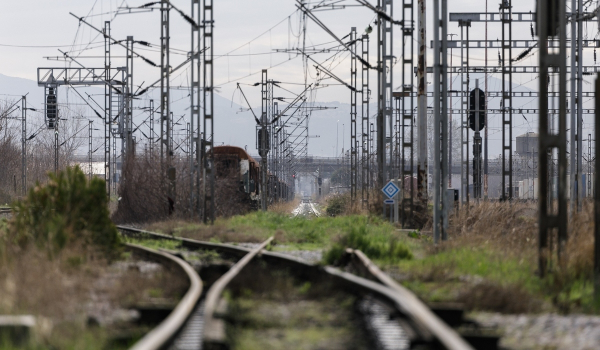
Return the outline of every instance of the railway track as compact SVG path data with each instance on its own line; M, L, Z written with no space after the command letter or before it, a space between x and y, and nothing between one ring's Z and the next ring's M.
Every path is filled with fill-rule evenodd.
M225 244L210 243L160 234L123 226L117 226L123 235L133 239L167 240L178 242L178 250L169 252L173 255L183 256L190 251L211 251L236 262L228 265L218 264L201 268L200 275L206 286L211 286L192 308L188 304L185 308L187 313L181 312L167 320L171 325L159 325L163 330L162 340L169 339L159 347L144 347L152 345L144 337L133 349L200 349L227 348L227 342L223 292L245 278L249 279L256 266L265 266L269 269L286 269L299 278L316 283L329 283L328 287L332 291L347 293L356 297L359 301L356 312L361 313L365 327L368 331L370 344L369 348L380 349L475 349L467 341L439 318L414 295L397 284L382 272L359 251L347 251L354 265L362 265L361 269L368 274L366 279L333 267L312 265L291 256L264 250L271 239L252 249ZM183 341L185 337L196 340L196 345ZM184 347L184 343L190 346Z
M305 202L304 199L297 208L292 213L294 217L297 216L309 216L320 217L321 215L320 211L318 211L313 203L309 201Z
M0 208L0 214L8 214L12 213L12 208Z

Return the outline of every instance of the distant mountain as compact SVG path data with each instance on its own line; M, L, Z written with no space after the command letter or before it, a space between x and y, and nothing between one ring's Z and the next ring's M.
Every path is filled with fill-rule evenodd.
M323 110L313 110L309 120L309 142L308 151L309 155L333 157L336 153L336 141L337 139L337 155L350 148L350 104L345 102L315 102L312 106L328 108ZM250 153L256 154L256 124L252 115L247 109L216 93L214 97L215 115L215 144L225 144L246 147ZM43 87L38 87L35 81L0 74L0 98L17 99L26 93L29 106L43 111ZM60 87L58 93L60 103L69 103L74 106L84 108L84 116L98 122L101 122L86 105L86 101L98 111L102 114L96 102L103 106L104 89L96 87L78 88L85 101L71 89ZM189 118L189 91L173 88L171 97L174 119L178 122L174 127L175 133L184 135ZM501 115L489 115L490 156L501 153ZM513 137L523 134L537 125L537 115L528 115L524 116L514 113L513 118ZM513 108L538 108L538 103L536 98L513 98ZM136 108L147 107L150 99L154 99L157 108L159 99L159 89L154 89L141 99L134 102ZM488 91L500 91L502 86L500 78L488 77ZM134 112L134 124L139 125L148 118L148 112L137 109ZM376 109L375 90L371 94L371 103L369 108L370 122L375 124ZM480 87L484 89L483 74L471 74L470 89L475 88L475 80L479 78ZM358 105L357 136L360 144L361 126L361 106L360 101ZM496 97L488 99L490 108L500 109L500 98ZM527 87L514 83L512 91L533 91ZM453 90L458 90L460 86L460 77L453 76ZM452 100L453 108L459 109L461 105L457 97ZM148 135L148 126L141 126L140 130ZM95 131L94 136L100 139L102 131ZM142 132L137 132L135 136L143 140ZM159 132L160 124L156 123L154 131ZM454 115L454 121L459 122L459 115ZM41 114L34 114L36 118L41 118ZM432 105L433 99L429 99L428 104ZM254 111L259 111L261 107L255 107ZM298 122L293 117L290 122ZM296 125L291 125L290 132ZM155 113L155 121L159 119Z

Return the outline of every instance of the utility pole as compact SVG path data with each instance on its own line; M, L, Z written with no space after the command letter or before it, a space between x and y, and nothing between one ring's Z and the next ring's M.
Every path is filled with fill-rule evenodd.
M578 29L577 30L577 100L577 165L576 169L577 185L577 212L581 211L582 207L583 190L582 171L582 165L583 145L582 141L583 109L583 84L583 69L582 71L583 63L582 41L583 39L583 22L581 17L583 16L583 0L578 0L578 8L577 12L572 8L575 18L572 18L572 22L576 20ZM576 45L573 42L571 46ZM573 91L572 94L576 92Z
M449 156L449 164L448 183L448 187L452 189L453 160L453 156L452 152L453 146L453 115L452 110L453 112L453 105L452 96L450 93L449 98L450 113L449 122L449 143L450 147ZM453 51L450 47L450 66L453 66ZM452 73L449 80L450 86L450 91L454 90L453 89L453 78ZM458 35L453 33L448 34L452 40L452 37Z
M57 112L57 118L54 131L54 150L55 154L54 165L54 170L55 174L58 174L59 164L59 131L58 127L59 123L59 115ZM58 108L57 111L58 113Z
M154 133L154 100L151 99L149 102L149 108L150 112L149 121L150 125L150 129L149 134L150 132L149 139L150 137L149 150L150 156L153 157Z
M170 109L170 74L171 70L170 65L170 10L171 6L168 0L161 0L160 6L161 20L161 80L160 84L161 94L161 101L160 105L161 115L161 167L166 180L166 184L167 196L166 201L168 214L171 215L174 211L175 202L176 170L172 165L173 149L173 141L171 137L172 123Z
M116 142L117 138L115 137L111 137L112 143L112 175L111 173L112 180L111 182L113 190L113 193L117 194L117 151Z
M369 88L369 68L367 64L369 60L369 34L363 34L361 43L363 63L362 64L361 88L362 104L361 118L362 136L361 140L362 144L361 161L362 171L361 175L362 185L362 209L368 209L369 203L369 187L371 174L370 167L370 151L369 136L370 132L369 121L369 97L370 93Z
M393 158L393 148L390 142L393 131L392 124L393 118L392 101L393 83L392 79L393 73L393 37L392 22L384 19L382 15L378 12L378 103L377 126L377 147L378 181L377 186L383 187L390 176L388 166L387 145L390 144L390 150L389 161L391 162ZM389 18L393 18L393 0L378 0L378 6ZM385 207L384 205L382 215L385 215ZM383 193L378 197L382 200Z
M213 149L214 145L214 82L213 59L214 51L213 30L214 26L213 11L213 0L203 0L203 46L204 50L203 57L203 125L204 139L202 142L202 161L203 187L204 201L203 205L204 211L203 219L204 223L214 223L215 217L215 169Z
M134 92L133 75L133 56L134 58L133 45L134 41L132 36L127 36L126 44L127 48L126 68L125 77L125 83L126 87L123 92L123 96L125 101L124 125L123 132L125 150L122 153L121 161L122 163L122 171L125 167L125 163L130 160L134 153L132 138L133 124L132 120L133 118L133 96Z
M461 95L462 97L461 120L461 203L469 210L470 191L469 186L469 124L468 120L469 110L470 83L469 66L469 45L461 45L461 65L467 69L461 69ZM461 29L461 40L462 42L466 31L466 41L469 42L469 32L471 25L471 20L461 20L457 23Z
M202 67L202 63L200 59L200 53L202 46L202 39L200 33L201 26L191 25L190 68L191 83L190 102L190 145L191 143L189 159L190 157L190 214L192 218L197 217L202 217L200 210L200 191L201 187L200 174L201 157L200 120L200 109L202 93L200 86ZM199 24L201 20L202 8L199 0L191 0L191 16L193 21Z
M89 120L88 129L88 155L89 169L88 180L91 181L93 175L92 154L92 126L92 120Z
M577 36L577 0L571 0L571 9L572 13L571 22L571 30L570 63L571 67L570 76L570 88L571 92L570 97L570 158L570 200L570 211L573 215L578 199L578 193L577 188L579 184L578 181L577 161L578 157L576 155L578 152L577 133L578 129L577 108L575 107L579 105L577 98L577 80L578 76L576 62L577 64L577 48L576 44Z
M22 96L21 102L22 120L22 153L21 162L22 172L21 176L22 192L22 196L26 196L27 192L26 177L27 168L26 157L26 139L27 141L26 133L27 107L26 96Z
M418 0L418 44L419 52L417 70L418 91L417 95L418 145L418 163L417 170L418 192L417 197L421 203L423 212L427 211L428 191L428 154L427 143L428 139L427 132L427 78L426 69L427 65L426 54L426 0Z
M350 92L350 100L351 104L350 117L350 163L350 176L351 198L351 205L352 207L356 206L357 194L357 177L358 173L357 168L358 159L357 140L357 71L357 56L353 54L351 57L351 84L352 88ZM351 48L353 52L356 52L357 46L357 38L356 27L352 27L350 35Z
M433 226L434 242L437 243L441 240L447 240L447 226L448 222L447 217L448 212L447 189L447 181L445 181L445 176L448 171L448 134L447 105L446 100L448 91L447 90L447 0L441 0L441 9L440 6L440 0L434 0L434 17L435 23L439 23L439 27L434 30L434 115L435 119L434 126L434 148L433 152L434 158L434 222Z
M594 287L594 297L596 305L600 305L600 191L597 187L600 182L600 158L596 152L595 160L594 181L594 216L595 220L594 227L594 271L593 275ZM594 142L596 151L600 145L600 114L599 110L600 104L600 78L597 78L595 84L595 105L596 109L595 120L595 139ZM588 139L589 141L591 138L591 134Z
M485 105L481 107L480 100L480 93L482 93L479 87L479 79L476 79L476 84L474 97L475 103L474 119L475 129L473 143L473 152L474 156L473 165L473 178L474 196L477 201L481 198L482 192L482 164L481 160L482 146L482 140L480 134L480 114L484 113Z
M110 70L111 72L111 53L110 30L110 21L105 21L104 32L103 30L104 38L104 48L105 54L104 58L105 78L106 83L104 86L105 90L104 109L105 114L104 127L104 165L105 171L104 171L107 196L110 203L111 189L111 133L112 117L111 113L112 89L110 85L111 77Z
M511 0L503 0L500 5L502 21L502 87L503 95L501 100L502 118L502 194L501 198L504 200L512 200L513 196L513 181L512 140L512 40L512 7ZM508 184L508 195L506 192Z
M484 178L483 182L484 190L484 200L488 201L488 127L486 127L484 132L485 136L484 145ZM488 106L488 75L484 73L484 90L486 94L485 105ZM485 53L485 64L486 72L488 65L488 48L486 44ZM485 24L485 40L488 41L488 22L486 17ZM485 125L489 127L488 118L488 114L486 110L485 117ZM486 14L488 10L488 0L486 0L485 9Z
M267 69L262 70L261 90L262 110L260 122L258 129L257 137L259 154L261 157L261 184L260 188L261 202L261 211L267 211L267 205L268 195L267 186L268 182L267 179L268 175L267 166L267 158L269 150L267 129L268 119L268 104L269 100L268 95L268 88Z
M401 123L398 130L401 137L400 172L400 197L397 202L400 201L400 219L402 223L402 227L405 228L412 224L414 213L414 201L415 197L413 180L414 176L414 100L412 96L414 83L414 74L413 70L414 64L414 0L404 0L402 6L403 21L404 25L402 31L402 90L401 96L402 104L401 109L398 111ZM404 195L408 186L408 197Z
M552 256L552 252L548 249L548 242L550 237L556 229L558 236L557 253L559 264L563 264L565 260L563 256L567 238L567 206L565 193L566 185L566 67L566 0L554 0L549 3L537 2L537 24L540 72L539 89L539 110L540 114L539 121L539 217L538 225L539 229L539 276L544 277L547 271L548 258ZM559 116L557 133L550 132L551 120L548 114L548 90L552 82L547 80L549 76L549 68L558 68L559 108ZM554 202L548 202L549 182L552 178L552 174L549 170L549 158L554 152L558 152L558 213L553 210ZM557 53L548 54L548 39L559 35L559 49Z

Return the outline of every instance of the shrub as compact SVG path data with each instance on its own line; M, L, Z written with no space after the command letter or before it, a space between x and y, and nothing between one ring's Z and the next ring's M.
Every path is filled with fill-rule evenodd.
M327 206L326 211L327 215L332 216L338 216L346 212L348 205L350 199L344 193L339 195L335 195L331 197L327 200Z
M48 183L44 185L37 184L29 192L24 200L13 204L14 214L9 226L8 243L16 244L23 249L33 244L41 249L46 250L50 257L54 256L68 245L80 245L86 247L96 247L108 255L117 254L120 241L115 225L110 221L104 180L92 179L89 183L79 167L69 168L57 174L50 174Z
M324 262L331 264L339 262L347 247L360 250L368 256L369 258L389 262L396 262L405 259L412 259L413 255L408 246L391 235L373 234L368 234L366 225L352 227L349 233L341 237L339 241L324 254Z

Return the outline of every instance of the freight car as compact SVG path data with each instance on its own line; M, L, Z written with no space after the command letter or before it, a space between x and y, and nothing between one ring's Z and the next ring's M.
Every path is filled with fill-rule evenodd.
M259 205L261 189L261 176L260 163L250 156L244 149L234 146L217 146L213 148L217 180L229 177L238 177L238 189L242 196L242 202L247 203L253 209L257 209ZM288 200L293 198L293 192L286 183L269 172L267 182L267 187L269 202L284 200Z

